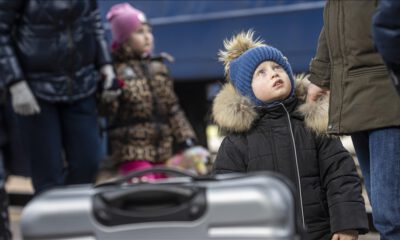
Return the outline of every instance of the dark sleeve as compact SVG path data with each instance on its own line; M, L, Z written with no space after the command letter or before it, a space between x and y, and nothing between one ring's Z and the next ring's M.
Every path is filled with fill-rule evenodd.
M389 67L393 68L393 65L400 67L400 1L396 0L380 0L377 10L374 15L372 22L372 30L374 42L379 52Z
M237 172L247 172L247 143L244 137L232 136L226 136L222 142L220 147L215 161L213 167L213 174L219 174Z
M100 12L97 5L97 0L92 0L91 5L92 9L91 16L93 23L93 30L96 38L97 54L96 66L99 68L106 64L111 64L112 62L111 55L110 55L104 35L105 33L101 19Z
M320 33L317 49L315 57L311 60L310 67L310 75L309 79L312 83L321 87L329 88L330 86L330 65L329 50L327 46L327 43L325 35L325 31L324 27L323 27Z
M349 153L343 146L339 138L332 138L321 136L318 139L318 153L320 168L320 172L322 184L326 192L329 209L331 227L331 231L334 233L339 231L352 229L357 230L361 233L368 232L368 223L364 201L362 195L362 187L360 178L357 173L354 161Z
M15 0L11 1L7 0L0 0L0 80L3 86L7 86L24 79L23 72L17 58L13 44L16 44L12 38L12 33L14 28L16 24L16 20L19 13L22 12L23 4L23 0Z

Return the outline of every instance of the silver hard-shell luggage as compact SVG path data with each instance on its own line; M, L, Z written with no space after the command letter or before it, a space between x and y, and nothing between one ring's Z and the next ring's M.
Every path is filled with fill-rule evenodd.
M200 178L192 176L177 177L155 182L134 184L122 184L126 179L97 187L86 185L65 187L48 191L34 198L23 211L21 221L21 227L23 238L27 240L39 239L44 240L54 239L63 240L125 239L140 240L146 239L159 240L171 239L175 240L192 239L200 240L217 239L241 239L288 240L299 239L299 229L296 225L294 196L292 190L284 178L268 171L248 174L225 174L210 178ZM174 169L161 169L161 171L177 173ZM137 174L149 173L148 169ZM158 168L149 171L160 171Z

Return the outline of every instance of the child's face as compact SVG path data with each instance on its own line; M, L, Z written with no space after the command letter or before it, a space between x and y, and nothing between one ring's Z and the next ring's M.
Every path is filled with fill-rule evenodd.
M255 71L253 75L252 82L252 89L255 95L258 99L262 101L267 102L278 100L282 100L289 96L291 89L291 83L288 75L284 69L278 64L272 61L265 61L258 66Z
M125 44L127 44L132 50L140 55L146 54L150 54L153 49L153 36L151 27L147 24L142 24L140 27L130 34L129 38L126 40Z

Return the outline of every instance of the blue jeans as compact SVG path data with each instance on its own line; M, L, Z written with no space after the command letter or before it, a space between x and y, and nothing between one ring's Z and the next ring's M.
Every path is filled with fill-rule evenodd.
M19 118L24 136L24 144L26 144L31 164L31 172L32 182L36 193L40 192L58 185L88 183L93 182L98 169L99 164L105 154L101 144L100 130L98 125L95 96L93 96L71 103L52 103L42 100L38 100L41 110L40 114Z
M374 225L379 232L382 240L396 240L400 239L400 128L388 128L366 131L352 134L352 139L364 178L367 191L372 206Z

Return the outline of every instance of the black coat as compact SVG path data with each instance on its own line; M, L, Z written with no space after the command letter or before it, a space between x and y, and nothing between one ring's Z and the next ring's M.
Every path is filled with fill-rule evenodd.
M363 233L367 231L368 227L364 202L361 195L361 183L351 156L343 147L339 139L316 134L305 126L303 117L294 110L298 107L297 98L292 98L283 105L279 105L271 109L259 111L260 117L248 132L240 134L231 134L225 138L219 150L215 164L215 173L244 172L267 170L278 172L291 179L297 189L301 186L301 191L298 191L298 198L302 204L300 208L298 219L301 223L303 214L308 234L306 239L329 239L330 233L348 229L356 229Z
M112 62L103 35L103 31L96 0L61 0L53 1L25 0L0 0L0 85L7 86L21 80L26 80L37 97L51 102L76 100L86 97L95 91L99 77L98 70L103 65Z

